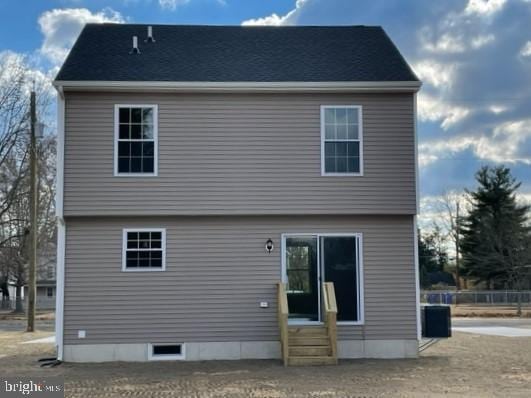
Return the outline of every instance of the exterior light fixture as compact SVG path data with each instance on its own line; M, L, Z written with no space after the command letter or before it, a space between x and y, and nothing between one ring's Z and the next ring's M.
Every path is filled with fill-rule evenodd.
M265 247L266 252L269 254L273 251L274 247L273 241L269 238L266 242Z

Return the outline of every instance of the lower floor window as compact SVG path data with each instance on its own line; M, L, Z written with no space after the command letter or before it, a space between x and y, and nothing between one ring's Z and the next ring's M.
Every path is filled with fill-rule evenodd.
M122 267L124 271L165 270L165 229L124 229L123 234L123 250Z

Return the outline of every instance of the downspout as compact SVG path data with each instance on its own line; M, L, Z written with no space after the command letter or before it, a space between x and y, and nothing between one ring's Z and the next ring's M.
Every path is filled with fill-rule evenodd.
M64 320L64 292L65 270L65 248L66 228L63 215L64 175L64 159L65 117L65 100L62 86L56 86L57 94L57 137L56 198L57 241L56 272L56 304L55 329L57 356L58 360L62 361L64 348L63 342Z

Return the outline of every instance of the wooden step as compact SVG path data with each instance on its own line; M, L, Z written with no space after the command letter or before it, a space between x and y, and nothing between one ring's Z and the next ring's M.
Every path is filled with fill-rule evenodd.
M329 356L331 353L331 349L329 345L325 345L321 346L301 346L289 347L289 357L304 357L309 356L313 357L320 356Z
M327 336L328 332L326 327L322 326L292 326L288 328L289 334L291 336L303 336L301 335L308 336Z
M290 335L288 339L288 347L301 346L325 346L329 345L329 340L328 336L292 336Z
M337 364L336 359L330 356L295 356L293 357L289 357L288 361L288 365L293 366L310 366L329 365L333 365Z

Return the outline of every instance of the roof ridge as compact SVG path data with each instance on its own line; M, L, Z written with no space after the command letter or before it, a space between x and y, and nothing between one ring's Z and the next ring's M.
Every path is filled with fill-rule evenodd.
M358 28L381 29L382 25L307 25L234 25L200 24L181 24L147 23L131 23L109 22L89 22L84 25L99 26L119 26L123 27L142 26L146 26L183 27L201 28L205 27L224 28L240 28L244 29L255 28L281 29L316 28Z

